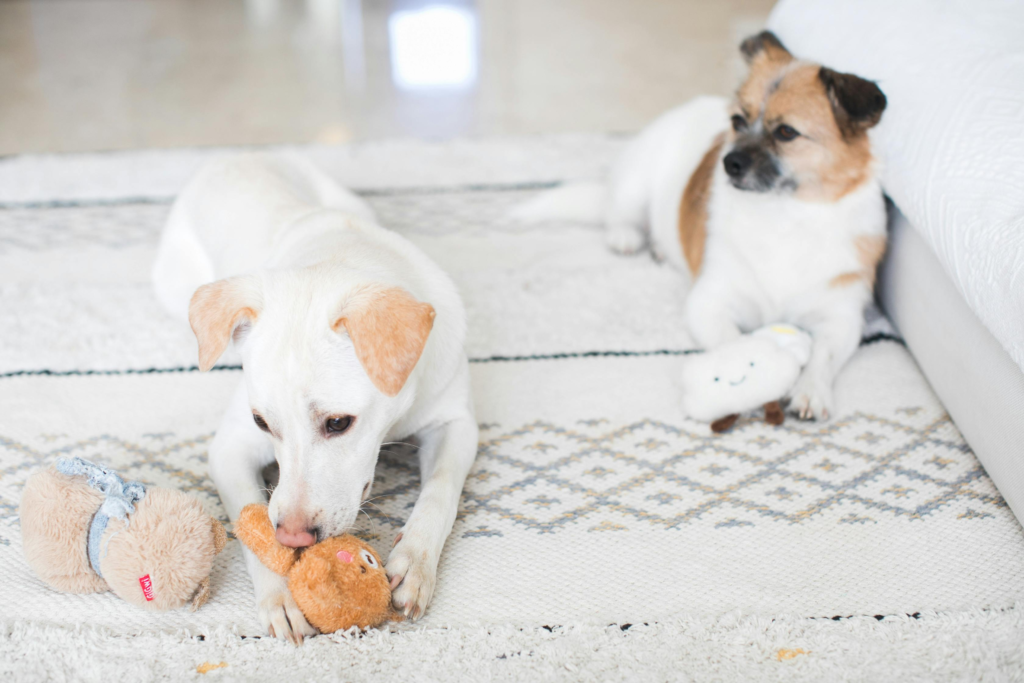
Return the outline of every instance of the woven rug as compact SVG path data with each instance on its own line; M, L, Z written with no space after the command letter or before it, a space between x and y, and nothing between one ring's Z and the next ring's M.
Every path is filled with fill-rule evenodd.
M876 660L951 676L1021 671L1019 602L1024 598L1024 533L885 320L873 312L864 343L836 383L836 418L823 425L791 421L775 429L748 415L721 437L680 415L676 376L690 342L681 325L681 278L644 257L622 258L606 252L600 231L558 224L527 230L504 219L508 210L544 186L599 174L621 142L598 136L469 143L379 143L352 147L299 149L370 201L384 223L417 243L450 272L462 291L471 321L468 343L482 442L442 561L433 605L421 623L359 638L321 637L293 662L311 675L330 657L344 655L349 679L405 671L387 656L453 660L452 646L466 653L448 668L403 675L441 679L461 671L487 671L489 677L582 675L609 676L607 661L584 656L598 646L636 661L621 670L664 678L667 664L711 675L815 675L840 662L845 645L876 651ZM257 674L290 650L261 639L249 581L235 540L217 560L211 601L196 613L144 614L107 595L56 594L36 580L22 560L17 508L21 487L31 472L65 454L113 464L131 478L192 492L216 516L226 519L206 470L206 447L241 372L230 354L214 373L195 372L195 343L188 329L163 315L149 288L148 271L169 202L194 169L217 150L16 158L0 161L0 522L0 646L15 673L58 677L69 671L101 677L117 661L132 662L144 678ZM385 555L418 493L418 471L410 451L398 447L383 453L360 533ZM666 660L642 662L673 643L684 648ZM885 644L895 639L917 644L903 653ZM228 665L199 671L216 655ZM152 654L185 649L169 661ZM58 654L39 658L40 642Z

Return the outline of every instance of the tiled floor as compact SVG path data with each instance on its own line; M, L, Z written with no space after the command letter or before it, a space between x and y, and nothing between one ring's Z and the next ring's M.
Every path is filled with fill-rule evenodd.
M289 142L334 142L396 136L443 137L571 131L624 131L636 129L665 108L698 93L726 93L734 87L739 71L738 40L761 27L773 2L769 0L309 0L11 0L0 3L0 153Z

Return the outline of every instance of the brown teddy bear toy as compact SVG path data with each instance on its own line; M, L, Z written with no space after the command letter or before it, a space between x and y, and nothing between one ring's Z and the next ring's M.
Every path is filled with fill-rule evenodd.
M65 592L85 593L111 590L126 601L149 610L170 610L189 603L193 611L206 602L209 595L209 577L215 555L224 548L227 536L223 526L204 511L199 501L183 492L124 481L116 472L80 458L58 460L56 466L39 471L26 482L19 509L25 558L37 575L52 587Z
M233 532L256 556L263 564L276 573L287 577L290 592L309 623L324 633L346 630L354 626L364 629L378 626L387 621L401 618L392 608L389 582L378 556L371 547L354 536L346 535L329 538L301 551L278 544L266 505L252 504L242 509Z

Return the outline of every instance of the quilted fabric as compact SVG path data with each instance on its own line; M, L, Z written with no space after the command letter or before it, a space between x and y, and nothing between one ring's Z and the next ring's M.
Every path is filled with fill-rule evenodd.
M768 23L793 53L879 82L890 103L872 139L884 166L882 178L885 190L924 237L971 308L1023 370L1024 366L1024 42L1024 4L1013 0L905 0L895 3L884 0L781 0Z

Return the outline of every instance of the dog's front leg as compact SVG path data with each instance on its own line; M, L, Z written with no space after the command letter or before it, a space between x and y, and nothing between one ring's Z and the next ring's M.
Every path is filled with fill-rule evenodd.
M740 337L741 331L734 314L735 300L739 297L735 293L711 276L705 275L698 276L687 296L684 306L684 315L687 328L692 338L699 348L707 350L713 349Z
M234 396L211 445L209 453L210 472L231 521L236 520L242 508L251 503L267 503L266 484L262 476L263 468L274 461L273 448L265 436L254 424L245 386L243 382ZM316 631L306 620L292 598L285 579L264 566L248 549L243 547L243 552L249 573L253 581L259 616L264 627L272 635L300 645L304 637L315 635Z
M836 376L859 346L863 328L863 304L858 301L834 306L826 311L818 311L795 323L812 333L813 340L810 358L790 393L792 400L791 409L802 419L827 420L833 410L833 384Z
M476 455L478 439L478 428L472 416L467 415L418 435L421 443L419 454L421 473L421 493L389 557L386 568L393 590L393 603L396 609L410 619L418 619L426 609L434 591L437 566L443 546L452 529L465 480Z

